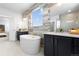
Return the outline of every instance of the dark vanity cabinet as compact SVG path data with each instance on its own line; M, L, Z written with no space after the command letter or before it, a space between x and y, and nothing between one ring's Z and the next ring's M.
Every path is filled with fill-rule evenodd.
M73 54L78 55L79 57L79 38L73 38L72 41L73 39L73 44L72 45L73 49L72 50Z
M17 31L16 34L17 40L20 40L20 35L24 35L28 34L28 31Z
M55 55L54 51L55 53L54 48L54 42L53 44L54 40L53 41L52 36L48 35L44 35L44 55L46 56L50 56Z
M71 55L71 42L72 42L70 37L59 36L55 35L49 35L45 34L44 37L44 55L47 56L67 56Z
M71 45L72 39L69 37L59 36L55 36L57 41L57 46L56 44L57 48L57 55L60 56L67 56L71 55Z

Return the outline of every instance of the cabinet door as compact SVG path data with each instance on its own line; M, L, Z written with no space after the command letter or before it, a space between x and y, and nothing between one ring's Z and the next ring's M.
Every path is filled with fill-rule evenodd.
M60 38L55 35L52 36L52 37L54 41L53 42L54 44L53 45L55 53L55 56L58 56L58 45L56 44L58 44L57 40Z
M53 56L54 54L54 49L53 45L53 43L54 45L53 40L51 35L44 35L44 55L47 56Z
M79 38L73 38L74 44L73 42L73 47L74 51L73 49L74 54L79 54Z
M57 36L57 45L58 53L57 51L58 55L59 56L67 56L71 55L71 38L62 36Z

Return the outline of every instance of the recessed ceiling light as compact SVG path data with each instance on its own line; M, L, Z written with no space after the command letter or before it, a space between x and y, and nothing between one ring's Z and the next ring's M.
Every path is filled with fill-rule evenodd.
M61 6L63 4L61 3L57 3L57 6Z
M27 18L23 18L23 20L27 20Z
M71 10L68 10L68 12L71 12Z

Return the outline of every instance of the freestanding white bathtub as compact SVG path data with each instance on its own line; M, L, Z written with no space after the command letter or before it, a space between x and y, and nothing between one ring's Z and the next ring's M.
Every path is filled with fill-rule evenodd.
M39 52L40 46L40 36L28 35L21 35L20 38L20 43L21 47L25 53L32 54L37 54Z

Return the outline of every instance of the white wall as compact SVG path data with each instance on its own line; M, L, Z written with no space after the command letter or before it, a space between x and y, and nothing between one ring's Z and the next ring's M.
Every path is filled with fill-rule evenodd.
M19 28L16 28L20 26L18 25L21 21L22 17L21 18L21 14L16 13L4 8L1 8L0 6L0 15L9 16L9 18L8 19L10 24L9 29L9 40L14 41L16 40L16 30Z

